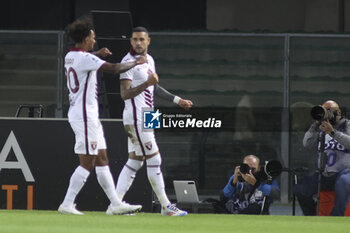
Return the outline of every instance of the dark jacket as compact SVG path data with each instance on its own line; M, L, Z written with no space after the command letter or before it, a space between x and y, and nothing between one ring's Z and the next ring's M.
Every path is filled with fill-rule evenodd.
M237 182L235 186L232 185L232 181L235 175L232 175L229 180L227 184L224 188L222 192L221 200L225 202L225 206L227 210L231 213L240 214L259 214L263 213L267 214L269 206L272 202L272 201L280 198L280 189L275 178L270 185L266 182L262 182L254 187L246 182ZM264 211L262 209L264 204Z

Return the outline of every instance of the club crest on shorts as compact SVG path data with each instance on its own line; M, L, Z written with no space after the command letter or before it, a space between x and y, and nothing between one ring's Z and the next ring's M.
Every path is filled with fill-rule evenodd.
M159 110L155 111L144 111L143 114L143 128L146 129L157 129L161 128L161 117L162 113L159 112Z
M151 142L146 142L145 145L145 147L149 150L153 149L152 148L152 142L150 141Z
M96 150L97 146L97 142L96 141L92 141L91 143L90 141L91 148L94 150Z

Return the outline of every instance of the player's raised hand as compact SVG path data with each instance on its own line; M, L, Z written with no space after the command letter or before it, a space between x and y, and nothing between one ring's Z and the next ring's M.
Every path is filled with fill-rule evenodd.
M155 73L150 73L152 74L149 74L147 82L149 86L157 84L159 80L158 77L159 76Z
M140 56L136 58L136 65L142 64L147 62L147 58L144 56Z
M112 55L112 51L111 53L110 50L108 48L104 47L105 48L102 48L94 53L96 55L100 57L105 57L109 55Z
M192 101L184 99L180 99L178 105L186 110L190 109L193 105Z

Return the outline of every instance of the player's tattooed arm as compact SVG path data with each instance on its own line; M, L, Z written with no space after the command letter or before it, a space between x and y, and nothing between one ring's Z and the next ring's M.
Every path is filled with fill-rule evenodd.
M100 69L101 71L114 74L124 73L125 72L137 65L142 64L147 62L147 61L146 57L142 56L140 56L134 61L123 63L111 63L107 62L102 65Z
M136 87L131 88L131 81L129 80L120 80L120 84L121 98L124 100L128 99L133 98L138 95L142 92L149 86L154 85L158 83L158 75L155 73L153 73L148 76L148 80Z

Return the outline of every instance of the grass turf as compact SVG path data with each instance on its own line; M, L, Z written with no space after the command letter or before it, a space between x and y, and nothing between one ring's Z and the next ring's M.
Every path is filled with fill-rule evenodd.
M194 214L190 214L184 217L164 217L159 214L143 213L139 213L134 216L108 216L103 212L84 212L85 216L62 215L55 211L0 210L0 233L111 233L109 232L128 233L179 233L183 232L200 233L234 232L235 233L256 233L260 232L273 233L307 233L311 232L320 233L340 233L349 232L350 226L350 219L346 217L312 217L290 216L259 216L237 215Z

